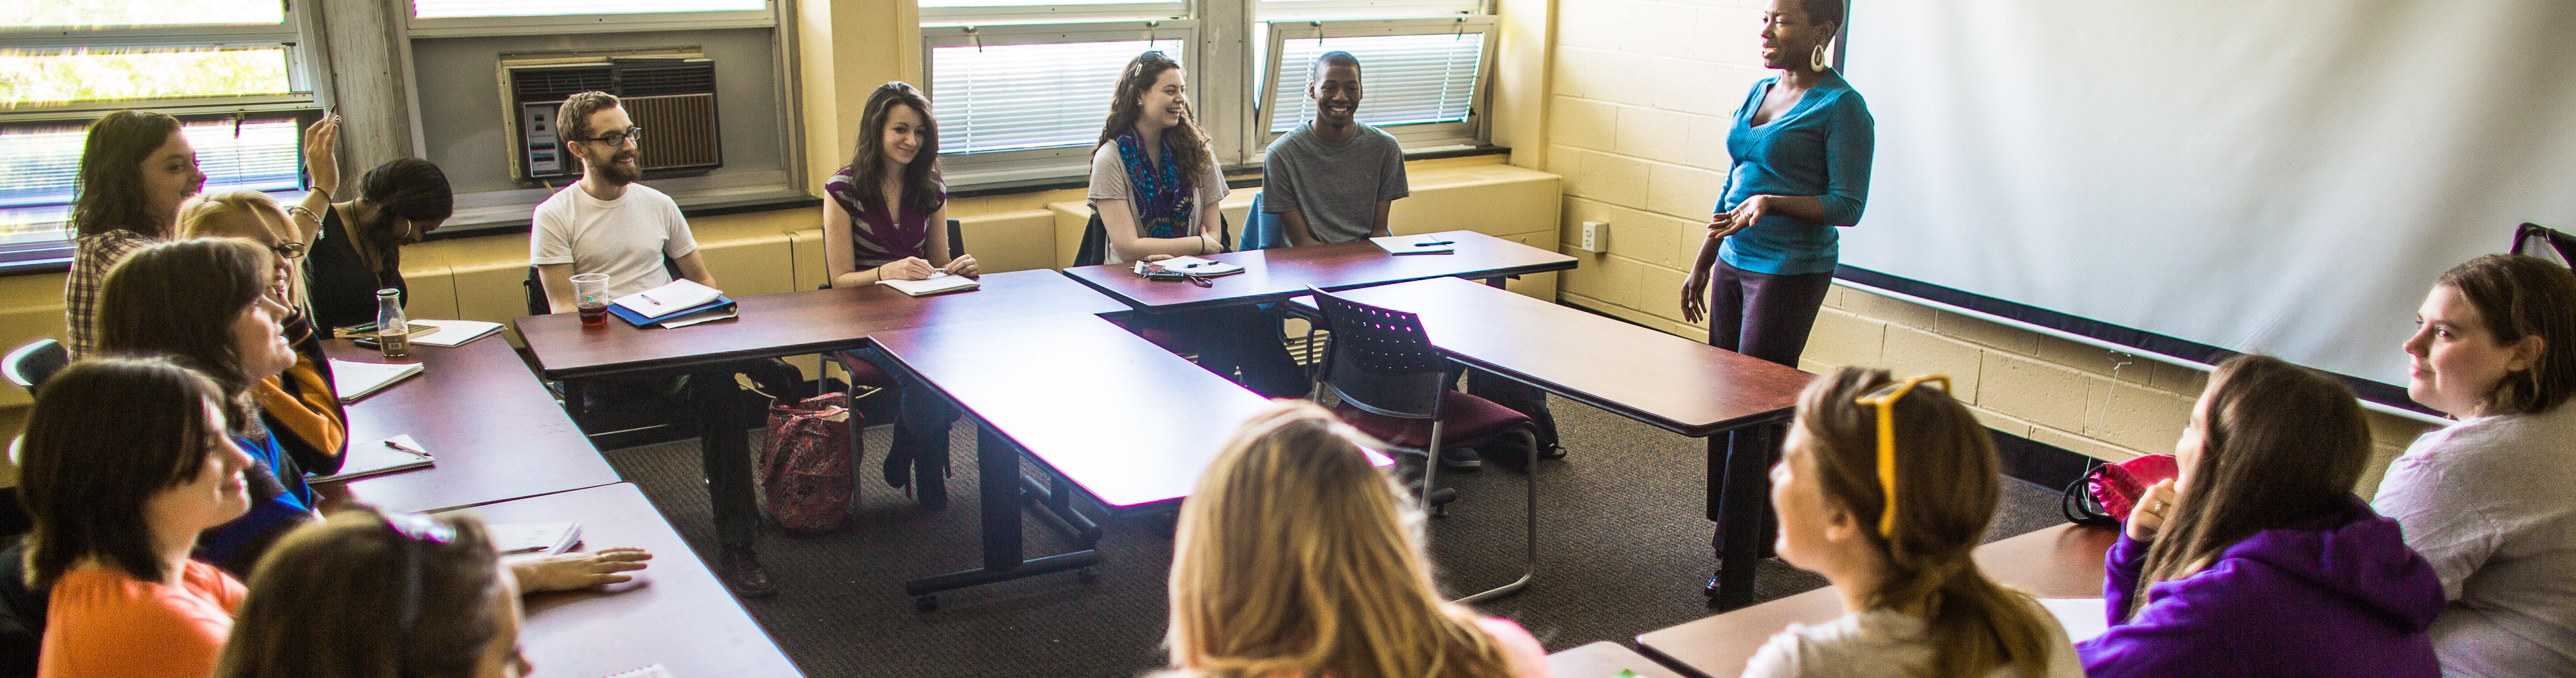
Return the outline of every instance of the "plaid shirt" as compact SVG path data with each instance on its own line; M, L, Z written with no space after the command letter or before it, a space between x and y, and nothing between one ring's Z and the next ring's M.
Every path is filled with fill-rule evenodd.
M97 298L109 271L126 256L159 241L127 230L119 229L77 238L75 251L69 274L66 278L65 303L68 342L67 349L72 359L80 358L93 348L95 340L92 325L95 317Z

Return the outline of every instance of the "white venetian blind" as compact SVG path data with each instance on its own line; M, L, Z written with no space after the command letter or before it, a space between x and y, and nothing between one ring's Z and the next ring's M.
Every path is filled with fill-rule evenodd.
M414 17L424 19L482 17L507 17L731 11L757 11L767 9L767 0L548 0L537 2L526 0L413 0Z
M939 47L932 49L930 94L938 126L941 155L1084 146L1097 142L1117 80L1126 64L1140 53L1157 48L1181 60L1180 40L1134 41Z
M64 125L37 127L0 128L0 244L63 238L69 207L74 196L72 188L87 133L86 126ZM181 131L196 151L200 170L206 175L205 192L247 189L273 192L298 190L301 186L298 125L294 119L252 119L239 123L227 120L185 123Z
M1351 53L1362 63L1363 97L1356 118L1374 126L1385 126L1466 121L1470 113L1486 35L1482 32L1450 34L1298 38L1283 41L1280 62L1272 68L1272 132L1290 131L1312 115L1312 102L1306 94L1312 60L1322 53L1339 50Z

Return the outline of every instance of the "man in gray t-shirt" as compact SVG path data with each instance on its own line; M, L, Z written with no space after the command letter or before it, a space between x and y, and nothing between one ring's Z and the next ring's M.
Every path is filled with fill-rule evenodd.
M1279 215L1290 246L1342 242L1387 235L1390 203L1409 194L1402 150L1393 136L1354 119L1361 96L1361 67L1356 58L1344 51L1330 51L1315 58L1307 91L1315 109L1314 118L1275 140L1265 155L1262 211Z

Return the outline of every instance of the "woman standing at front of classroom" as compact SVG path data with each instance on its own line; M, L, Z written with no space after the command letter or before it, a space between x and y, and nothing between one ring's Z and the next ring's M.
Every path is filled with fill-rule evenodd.
M1685 321L1711 320L1711 345L1795 368L1823 300L1830 287L1838 253L1836 228L1857 223L1864 209L1874 146L1873 121L1861 96L1829 66L1830 43L1844 25L1844 0L1770 0L1763 14L1762 62L1780 73L1755 83L1738 109L1726 144L1733 164L1704 240L1680 293Z

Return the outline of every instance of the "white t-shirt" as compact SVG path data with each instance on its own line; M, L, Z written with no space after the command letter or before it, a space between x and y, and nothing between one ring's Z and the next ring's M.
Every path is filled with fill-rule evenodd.
M2446 677L2576 676L2576 496L2576 406L2562 404L2542 414L2482 416L2424 434L2391 464L2373 502L2374 510L2400 523L2405 542L2432 564L2450 602L2429 631Z
M1928 672L1935 657L1923 619L1881 608L1863 613L1850 613L1820 625L1793 624L1774 636L1751 658L1742 676L1746 678L1911 678ZM2022 676L2007 664L1988 673L1986 678L2084 678L2085 674L2071 641L2054 617L2042 612L2039 616L2049 631L2051 651L2044 676Z
M640 183L628 184L622 196L615 201L598 200L576 183L561 190L536 207L532 219L531 263L539 265L572 263L575 274L604 273L610 277L606 295L612 299L646 291L672 282L663 259L683 257L698 247L680 210L669 196Z

